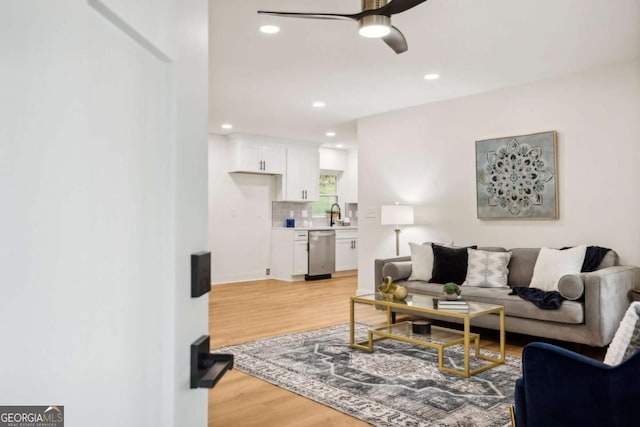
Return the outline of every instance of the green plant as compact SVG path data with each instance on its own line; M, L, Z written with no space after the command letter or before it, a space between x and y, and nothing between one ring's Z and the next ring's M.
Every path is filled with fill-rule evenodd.
M461 291L460 287L455 283L451 282L449 282L444 285L442 289L445 294L453 294L460 295Z

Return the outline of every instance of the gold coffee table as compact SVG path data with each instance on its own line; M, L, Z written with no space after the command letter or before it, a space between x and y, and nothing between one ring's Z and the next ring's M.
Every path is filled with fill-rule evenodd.
M393 339L438 349L438 369L442 371L466 377L476 374L504 363L505 359L505 315L503 306L481 303L469 302L469 313L464 313L435 308L433 303L434 297L425 295L409 294L404 301L386 301L377 294L350 297L350 347L372 352L374 348L374 342L385 339ZM427 314L436 314L445 318L463 320L463 331L431 325L431 334L416 334L412 332L411 322L392 323L392 308L401 308L405 312L416 315ZM476 317L493 314L499 316L500 353L498 358L481 353L479 346L479 334L470 332L470 320ZM386 307L387 315L387 325L382 327L370 329L367 341L355 342L355 312L354 307L356 303L366 304ZM447 347L462 344L464 348L464 368L460 369L444 366L444 351ZM470 369L470 348L472 340L474 344L474 357L487 362L481 366Z

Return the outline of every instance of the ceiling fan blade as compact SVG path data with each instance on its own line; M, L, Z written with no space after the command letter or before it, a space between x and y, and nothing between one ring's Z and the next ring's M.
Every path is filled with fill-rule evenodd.
M321 13L309 13L287 12L261 11L259 11L256 13L261 14L284 17L302 18L309 19L315 19L338 20L358 20L357 16L360 14L355 14L351 15L345 14Z
M382 39L387 45L393 49L396 54L400 54L408 50L407 42L403 34L395 26L391 26L391 31L388 35L382 38Z
M376 10L377 14L388 16L400 13L419 5L427 0L391 0L388 4Z

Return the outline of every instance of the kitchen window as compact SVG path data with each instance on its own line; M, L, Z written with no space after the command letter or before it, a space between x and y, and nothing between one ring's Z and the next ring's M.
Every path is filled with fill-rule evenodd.
M325 172L320 174L319 181L319 194L320 198L319 201L312 203L312 217L325 217L330 211L331 207L334 203L338 203L338 175L334 173L327 173Z

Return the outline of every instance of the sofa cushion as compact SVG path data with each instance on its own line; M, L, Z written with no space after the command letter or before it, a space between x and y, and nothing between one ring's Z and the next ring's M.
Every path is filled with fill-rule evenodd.
M491 247L478 247L477 250L479 250L491 252L508 252L508 250L502 247L493 247L489 246Z
M432 276L429 282L438 283L445 283L452 282L460 285L465 281L467 270L467 248L455 248L447 247L435 244L432 244L434 260ZM472 246L473 250L478 246Z
M511 287L528 287L533 276L533 272L540 248L514 248L510 250L512 255L508 267L509 271L508 280L508 285Z
M412 271L412 261L397 261L385 263L382 269L382 276L385 277L390 276L394 282L400 280L405 280L411 275Z
M580 273L584 261L587 245L581 245L570 249L564 250L559 250L543 247L540 251L535 264L530 286L546 291L558 291L558 282L563 275Z
M579 324L584 322L584 306L582 302L572 301L565 301L558 310L550 310L540 309L530 302L523 299L515 295L508 295L512 291L508 288L489 288L469 287L462 290L462 297L472 301L501 305L505 307L505 315L509 316L539 320L543 320L571 324Z
M618 254L613 250L609 250L601 262L597 269L599 270L600 269L618 265Z
M466 279L462 286L499 287L507 287L507 281L508 271L507 266L511 256L511 252L501 252L478 250L471 249L467 249L468 257L468 263Z
M535 320L544 320L554 322L569 324L580 324L584 322L584 304L580 301L564 301L559 310L548 310L540 309L530 302L522 299L514 295L508 295L511 291L510 288L496 288L462 287L462 297L470 301L501 305L505 307L505 315L507 316L523 318ZM410 293L415 293L431 295L437 297L442 294L442 284L415 281L411 282L407 281L396 283L406 287ZM505 320L508 324L509 319Z
M577 300L581 298L584 292L584 274L578 275L570 274L572 275L565 275L561 277L558 283L558 290L561 296L566 299L571 300Z

